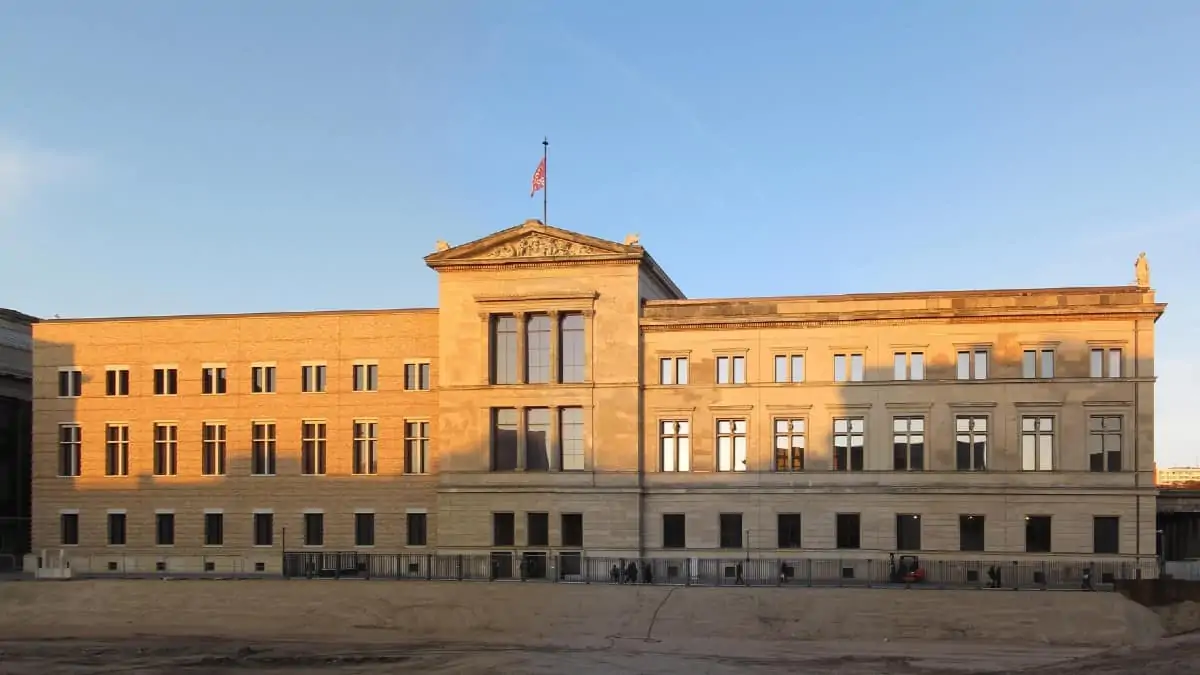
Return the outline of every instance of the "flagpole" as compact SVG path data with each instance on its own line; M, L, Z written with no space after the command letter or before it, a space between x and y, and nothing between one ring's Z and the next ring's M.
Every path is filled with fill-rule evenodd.
M548 224L547 214L548 198L548 167L547 163L548 155L548 139L544 136L543 145L544 149L543 162L544 169L543 178L543 218L542 220L543 224Z

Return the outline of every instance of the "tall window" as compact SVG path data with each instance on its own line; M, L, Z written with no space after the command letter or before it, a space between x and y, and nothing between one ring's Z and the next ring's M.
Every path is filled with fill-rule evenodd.
M406 541L406 545L411 546L427 546L427 514L423 512L411 512L406 514L406 524L407 528Z
M429 421L407 421L405 425L405 460L404 471L408 474L424 474L429 472L428 462L429 444Z
M540 547L549 546L549 513L539 512L541 513L527 513L527 525L526 530L527 546L534 547Z
M498 408L492 410L492 470L497 471L511 471L516 470L518 463L519 414L515 408Z
M551 366L551 349L552 323L549 315L530 315L526 323L526 383L546 383L550 382Z
M178 369L171 367L154 368L154 395L178 395Z
M491 352L492 384L517 384L518 346L517 320L515 316L494 316L491 323Z
M326 473L326 465L327 427L325 422L311 421L302 422L301 438L302 442L301 473L305 475L322 475Z
M988 420L986 416L963 415L956 417L956 469L962 471L985 471L987 466Z
M65 512L60 514L60 543L64 546L75 546L79 544L79 514L76 512Z
M585 326L584 315L579 313L566 313L560 319L560 356L561 364L560 375L562 383L579 383L585 381Z
M254 512L253 518L254 546L273 546L273 514L269 512Z
M272 365L258 365L252 367L251 389L252 393L272 393L276 391L276 367Z
M127 476L129 472L129 452L130 434L128 425L106 425L106 476Z
M353 365L353 390L357 392L372 391L378 391L378 365L373 363L360 363Z
M155 424L154 429L154 475L161 476L177 475L178 426L174 424Z
M257 422L252 424L252 441L251 474L256 475L274 475L276 471L276 427L275 423Z
M1113 378L1118 378L1122 376L1122 348L1093 348L1090 352L1090 376L1094 378L1106 377Z
M209 395L217 395L227 393L227 385L226 368L222 366L206 366L202 368L202 393Z
M1054 421L1053 416L1023 416L1021 434L1022 469L1026 471L1049 471L1053 469Z
M959 516L960 543L960 551L966 551L981 552L985 550L985 529L986 520L985 516L968 514Z
M799 383L804 382L805 376L805 358L803 354L781 354L774 357L774 381L777 383Z
M676 357L668 357L660 358L659 362L660 366L660 384L667 385L684 385L688 384L689 374L689 359L685 356L680 356Z
M59 425L59 452L58 475L65 477L77 477L81 475L81 427L77 425Z
M127 517L124 511L117 512L112 511L107 514L107 541L109 546L125 546L127 539Z
M208 512L204 514L204 546L223 546L223 514L219 512Z
M925 375L924 356L923 352L894 352L894 380L925 380Z
M777 514L777 529L778 539L777 546L781 549L795 548L796 549L801 548L801 514L781 514Z
M924 452L925 446L924 417L894 417L893 422L893 469L897 471L920 471L924 469Z
M660 452L661 470L665 472L684 471L690 471L690 422L686 420L665 420L660 422Z
M377 473L377 459L378 425L376 421L356 420L352 424L353 438L353 473L360 475L372 475Z
M684 514L664 514L662 518L663 522L663 542L662 547L666 549L679 549L686 548L686 518Z
M304 537L303 546L323 546L324 538L324 522L323 513L317 512L308 512L304 514Z
M566 471L581 471L585 469L584 437L584 426L583 409L577 407L561 408L560 418L561 470Z
M161 546L173 546L175 542L175 515L171 512L158 512L156 515L156 545Z
M921 551L921 516L916 514L897 514L895 520L896 549L900 551Z
M563 513L561 516L561 524L560 533L562 546L567 547L582 547L584 538L583 523L583 515L578 513Z
M355 546L360 547L370 547L375 545L375 514L367 512L356 512L354 516Z
M957 380L968 380L972 379L979 380L987 379L988 365L988 351L983 349L963 350L957 352Z
M1115 516L1094 516L1093 521L1093 553L1116 555L1120 553L1120 518Z
M1049 553L1052 549L1052 521L1050 516L1025 516L1025 548L1027 553Z
M1033 378L1050 379L1054 377L1054 371L1055 351L1050 349L1042 349L1040 350L1024 350L1023 354L1022 369L1022 378Z
M1090 470L1094 472L1115 471L1122 471L1122 417L1118 415L1104 415L1102 416L1091 416L1089 420L1089 429L1088 446Z
M302 366L301 381L302 379L302 392L307 393L321 393L326 391L326 383L327 369L325 364L308 364Z
M227 428L225 424L217 423L204 423L202 429L202 474L207 476L222 475L226 474Z
M126 368L121 368L111 367L106 370L105 376L106 396L128 396L130 392L130 371Z
M513 513L508 512L504 513L493 513L493 546L513 546L515 543L515 521Z
M743 548L742 514L738 513L721 513L719 516L719 544L721 548L730 549L739 549Z
M431 363L410 363L405 365L404 374L404 389L410 391L427 391L431 389L430 379Z
M834 451L834 464L833 469L837 471L864 471L864 453L865 419L861 417L835 418L833 439Z
M551 426L551 411L547 408L528 408L526 412L525 447L526 451L526 460L525 467L527 471L545 471L549 470L550 445L549 441Z
M852 354L835 354L834 359L834 378L835 382L860 382L864 380L865 372L865 366L864 355L860 353Z
M747 421L743 419L717 420L717 471L747 471Z
M836 549L861 549L861 518L859 513L840 513L836 515L835 529Z
M81 397L82 379L82 371L77 369L63 369L58 371L58 397Z
M716 359L716 376L718 384L744 384L746 381L745 356L718 356Z
M778 419L774 420L775 428L775 463L776 471L784 472L793 471L803 471L805 466L806 432L806 419Z

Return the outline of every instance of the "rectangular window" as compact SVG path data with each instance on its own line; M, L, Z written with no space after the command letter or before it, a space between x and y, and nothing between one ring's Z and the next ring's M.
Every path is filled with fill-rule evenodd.
M777 519L778 541L778 548L783 549L798 549L802 547L801 532L801 514L778 514Z
M1093 549L1095 554L1105 554L1118 555L1120 551L1119 517L1111 516L1095 516L1093 520Z
M775 465L776 471L785 472L803 471L805 466L806 432L806 419L774 419L775 431Z
M1025 549L1027 553L1051 553L1052 545L1051 516L1025 516Z
M689 378L689 361L688 357L683 356L679 357L660 358L660 384L667 385L687 385Z
M77 546L79 543L79 513L60 513L60 544L64 546Z
M559 355L560 363L559 367L560 381L564 383L580 383L585 381L585 326L584 315L580 313L566 313L561 316L560 320Z
M353 364L353 390L357 392L374 391L378 391L378 364Z
M1053 467L1054 427L1054 416L1022 416L1021 439L1022 469L1026 471L1051 471Z
M130 432L128 425L106 425L106 476L127 476L129 472L129 454Z
M202 427L202 474L208 476L226 475L227 438L227 428L225 424L219 423L204 423Z
M254 546L273 546L273 514L264 512L253 513Z
M663 539L662 546L666 549L681 549L686 548L686 519L684 514L664 514L662 518L663 526Z
M836 517L836 549L859 549L861 545L861 519L859 513L838 513Z
M227 383L226 368L222 366L208 366L202 368L202 393L210 395L218 395L227 393Z
M353 473L359 475L373 475L377 473L378 424L372 421L356 420L352 424L353 436Z
M251 471L252 475L276 475L276 424L270 423L257 422L252 424L252 444Z
M171 367L154 368L154 395L178 395L178 369Z
M130 371L126 368L107 368L105 382L107 396L128 396L130 392Z
M957 380L982 380L987 379L988 363L988 351L983 349L957 351Z
M430 380L431 364L427 363L411 363L405 364L404 371L404 389L410 391L426 391L430 390L431 386Z
M311 421L302 422L301 438L302 444L301 471L302 475L322 475L326 474L327 426L325 422Z
M375 545L375 513L354 513L355 546L360 547L370 547Z
M738 513L723 513L719 515L719 540L720 548L729 549L743 549L742 514Z
M690 470L690 422L686 420L665 420L660 422L660 467L662 471L667 472L681 471L685 472Z
M717 420L717 471L736 471L741 472L747 470L747 421L743 419Z
M77 369L63 369L58 371L58 396L65 398L81 397L82 379L82 371Z
M406 537L406 545L411 546L427 546L427 513L406 513L406 519L407 530Z
M172 476L177 474L178 425L173 424L154 424L153 468L155 476Z
M833 440L834 460L833 471L864 471L865 418L860 417L835 418Z
M551 318L547 315L530 315L526 322L526 383L549 383L551 371L551 349L552 327Z
M893 469L897 471L919 471L924 470L924 452L925 446L924 417L893 417Z
M304 546L323 546L324 534L324 522L323 513L315 512L303 513L304 527Z
M58 475L62 477L77 477L81 475L81 457L82 435L80 426L72 424L59 425Z
M424 474L429 472L428 462L429 458L429 421L405 421L405 460L404 471L408 474Z
M518 463L518 454L519 418L518 411L513 408L497 408L492 410L492 471L513 471L517 469Z
M921 516L916 514L897 514L895 520L896 549L900 551L921 551Z
M717 384L745 384L746 380L745 360L745 356L719 356L716 358L717 380Z
M805 374L804 354L775 355L775 383L800 383L804 382Z
M527 546L534 547L542 547L549 546L549 515L546 513L527 513Z
M894 372L893 376L895 380L925 380L924 356L923 352L894 352Z
M561 471L585 471L584 426L583 409L577 407L561 408L560 416Z
M960 545L960 551L969 552L981 552L985 550L985 529L986 519L984 515L959 515Z
M491 322L491 384L517 384L518 348L517 320L515 316L494 316Z
M252 367L252 393L274 393L276 390L276 367L272 365L261 365Z
M1028 379L1033 378L1050 379L1054 377L1054 351L1049 349L1024 350L1022 364L1022 377Z
M514 513L493 513L493 546L515 546L515 534Z
M204 513L204 546L223 546L223 513Z
M302 379L302 392L307 393L322 393L326 391L326 383L327 369L326 365L318 364L302 365L301 381Z
M1118 415L1090 416L1088 442L1089 464L1090 470L1094 472L1113 472L1122 470L1122 417Z
M977 416L965 415L956 417L956 468L960 471L983 471L987 469L988 422L987 416Z
M525 443L526 457L525 467L526 471L549 471L550 462L550 434L552 422L550 408L528 408L526 412Z
M1123 351L1119 348L1092 348L1090 352L1090 376L1094 378L1106 377L1111 378L1121 378L1122 372Z
M576 513L565 513L561 515L561 541L563 547L583 547L583 515Z
M834 354L834 382L848 382L846 381L858 382L863 381L865 368L864 361L864 355L860 353L855 353L851 354Z
M173 546L175 542L175 517L173 513L156 513L156 545L161 546Z
M127 525L126 514L123 512L109 512L107 518L107 541L109 546L122 546L126 545L127 537Z

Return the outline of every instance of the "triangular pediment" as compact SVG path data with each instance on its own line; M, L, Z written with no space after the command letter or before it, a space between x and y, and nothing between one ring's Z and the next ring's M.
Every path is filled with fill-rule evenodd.
M451 263L521 261L561 258L583 258L640 255L643 249L637 244L621 244L546 225L535 219L522 224L459 246L451 247L439 241L439 250L425 258L428 264Z

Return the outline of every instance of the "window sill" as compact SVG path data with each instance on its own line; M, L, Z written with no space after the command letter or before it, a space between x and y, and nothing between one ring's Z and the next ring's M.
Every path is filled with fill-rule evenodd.
M274 548L274 544L253 544L251 548L260 549L269 549Z
M251 477L274 477L278 475L274 473L263 474L253 473L248 475Z
M351 391L353 393L377 393L380 391L377 389L356 389Z
M223 548L224 544L204 544L201 548L208 549L218 549Z
M353 548L360 549L371 549L375 548L375 544L355 544Z
M407 544L404 549L424 549L428 548L428 544Z

